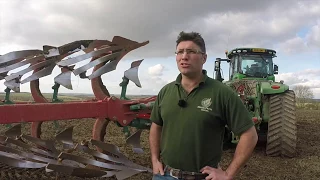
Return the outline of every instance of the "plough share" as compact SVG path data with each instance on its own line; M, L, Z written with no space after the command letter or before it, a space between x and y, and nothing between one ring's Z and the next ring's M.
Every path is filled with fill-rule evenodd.
M132 145L134 152L143 153L140 143L140 137L142 130L150 128L150 113L156 96L138 99L130 99L126 97L127 84L131 81L138 87L142 87L138 77L138 69L143 59L132 62L131 67L125 71L120 85L122 89L120 97L111 96L103 82L101 76L116 69L119 62L127 53L148 44L149 40L141 43L118 36L114 36L112 41L104 40L79 40L57 47L44 45L42 50L34 49L10 52L0 56L0 80L4 80L6 97L0 103L0 123L9 125L15 123L19 124L10 127L0 138L0 162L9 166L20 168L43 168L48 172L57 172L80 177L109 177L114 176L118 179L124 179L141 172L152 172L151 169L135 164L125 157L116 146L105 142L104 138L108 123L112 121L124 129L128 144ZM69 127L58 134L54 140L45 140L41 138L41 126L43 122L76 119L96 118L93 128L91 141L74 142L72 135L73 127ZM58 92L60 85L72 91L71 77L72 73L80 78L90 80L93 93L95 98L91 100L66 102L58 99ZM44 97L40 90L40 78L50 75L57 65L62 71L54 79L52 102ZM20 84L30 83L30 89L34 102L15 102L10 99L10 91L20 93ZM22 134L20 123L27 123L31 122L31 130L30 135ZM78 63L90 58L90 62L80 67L75 68ZM73 152L84 153L92 157L89 158L74 154ZM138 130L131 135L128 127L134 127ZM62 150L58 150L57 143L63 144ZM93 67L92 73L88 75L87 71ZM33 72L29 77L24 77L28 72ZM74 55L80 51L84 51L82 55ZM96 151L91 146L96 147Z

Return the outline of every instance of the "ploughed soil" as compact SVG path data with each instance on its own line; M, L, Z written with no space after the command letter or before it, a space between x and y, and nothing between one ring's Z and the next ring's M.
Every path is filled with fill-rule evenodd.
M297 154L295 158L267 157L264 152L265 148L260 145L257 146L252 157L241 172L236 179L290 179L320 179L320 110L297 110L298 126L298 135ZM125 144L125 138L121 128L112 123L107 127L106 141L118 146L122 152L134 162L141 165L151 168L150 157L148 145L148 131L143 131L141 143L145 152L144 154L134 154L130 146ZM79 120L59 121L59 128L54 126L53 122L45 122L42 128L43 132L42 137L46 139L54 137L55 132L74 125L73 140L79 142L84 139L89 140L91 137L94 119L86 119L84 120ZM12 168L2 164L0 164L0 179L83 179L62 174L47 173L42 169L37 170ZM231 160L233 155L234 149L229 149L224 152L222 164L222 168L226 168ZM131 177L132 180L151 179L152 175L148 173L141 173ZM30 134L29 129L31 125L27 123L23 125L23 133ZM114 178L86 178L89 179L116 179ZM3 131L8 127L2 125L0 130Z

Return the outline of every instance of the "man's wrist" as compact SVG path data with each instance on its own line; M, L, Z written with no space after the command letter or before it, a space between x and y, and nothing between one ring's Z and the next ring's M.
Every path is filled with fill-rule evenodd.
M225 172L227 176L227 179L229 180L233 180L234 179L234 175L230 172L231 171L227 169Z
M154 156L151 158L152 162L158 162L159 161L159 157L155 156Z

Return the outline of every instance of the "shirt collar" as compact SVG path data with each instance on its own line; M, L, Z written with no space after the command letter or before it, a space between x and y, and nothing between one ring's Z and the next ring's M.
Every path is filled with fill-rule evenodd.
M207 75L207 71L203 69L202 72L204 76L203 77L199 84L200 85L205 84L206 81L208 77ZM177 77L175 81L176 86L177 85L180 85L181 83L181 81L182 77L181 72Z

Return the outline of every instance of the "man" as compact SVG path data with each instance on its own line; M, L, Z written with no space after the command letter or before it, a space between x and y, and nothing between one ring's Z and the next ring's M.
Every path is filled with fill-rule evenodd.
M150 130L150 146L153 169L154 174L153 179L165 179L169 180L177 178L182 179L231 179L235 177L248 159L252 152L257 142L257 134L253 123L245 107L239 98L231 89L220 82L208 77L203 69L203 65L207 59L205 43L200 34L193 32L189 33L181 32L178 37L176 48L176 62L180 73L176 79L162 88L159 93L153 108L151 116L152 124ZM233 160L225 171L218 167L221 159L224 131L225 125L228 125L236 135L241 135Z

